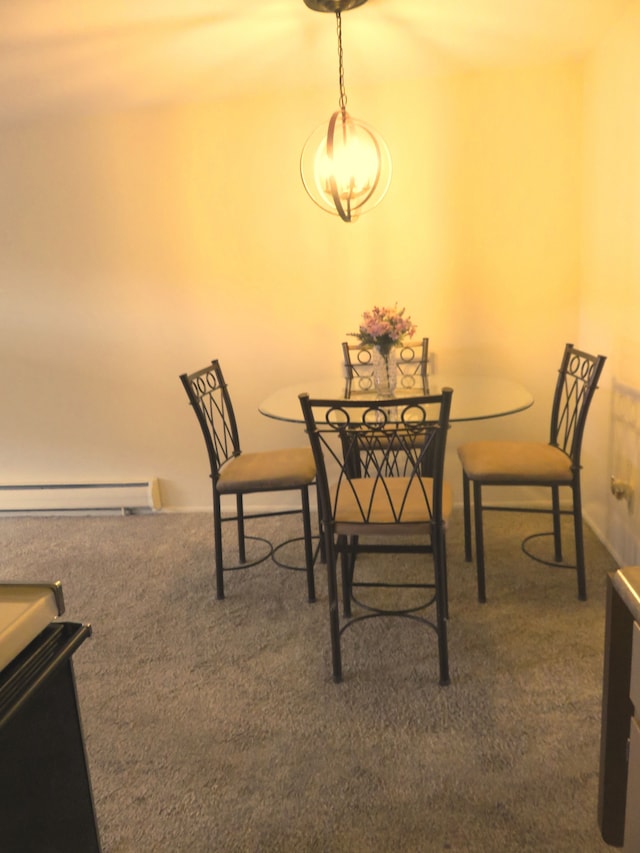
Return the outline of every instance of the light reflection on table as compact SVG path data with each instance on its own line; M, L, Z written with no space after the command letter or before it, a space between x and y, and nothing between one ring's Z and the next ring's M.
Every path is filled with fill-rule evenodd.
M426 394L438 394L443 388L450 387L453 391L450 422L461 422L489 419L516 413L527 409L533 404L534 398L528 389L518 382L502 377L437 374L425 378L426 388L419 377L410 377L415 382L408 387L397 386L394 396L396 401ZM274 419L295 423L303 423L303 417L298 394L308 393L310 398L324 400L366 399L375 400L380 399L373 390L355 380L350 384L343 378L337 376L300 382L276 390L260 403L259 410L263 415Z

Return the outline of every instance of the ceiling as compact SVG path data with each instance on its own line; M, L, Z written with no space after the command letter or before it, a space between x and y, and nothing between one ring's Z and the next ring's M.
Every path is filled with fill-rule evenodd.
M309 10L302 0L0 0L0 121L10 121L35 115L122 109L138 104L209 99L318 85L337 84L335 16ZM342 15L346 86L386 80L407 79L476 65L551 62L585 55L632 0L373 0Z

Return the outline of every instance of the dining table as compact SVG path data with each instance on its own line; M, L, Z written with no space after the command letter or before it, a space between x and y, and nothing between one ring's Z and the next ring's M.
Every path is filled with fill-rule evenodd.
M407 377L400 381L393 394L393 400L406 400L427 394L439 394L443 388L453 388L450 422L478 421L510 415L527 409L535 403L532 393L518 381L505 377L490 375L456 374L439 373L423 377ZM353 399L358 399L375 401L381 399L368 379L363 382L356 379L350 381L338 375L299 380L295 383L276 389L263 399L258 408L264 416L281 421L296 423L304 423L299 395L306 392L311 399L339 401Z
M300 424L305 423L299 394L307 393L312 400L337 402L355 399L376 401L381 399L388 400L392 410L398 400L401 408L404 401L409 407L412 398L433 394L437 395L445 388L453 388L449 423L479 421L514 414L530 408L534 402L533 394L518 381L505 377L490 375L456 374L440 373L424 376L413 376L401 378L392 398L380 396L375 390L372 377L367 376L348 379L336 372L335 375L301 380L274 390L263 399L258 408L262 415L279 421ZM275 559L279 565L292 569L291 565ZM290 543L284 541L276 551ZM323 552L319 546L316 557Z

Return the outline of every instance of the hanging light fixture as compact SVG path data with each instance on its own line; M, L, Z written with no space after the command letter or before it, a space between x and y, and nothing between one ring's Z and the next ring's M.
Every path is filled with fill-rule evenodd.
M346 110L347 99L344 80L341 12L362 5L367 0L304 0L306 6L315 11L335 12L337 25L339 72L339 108L331 117L328 124L320 125L308 139L302 151L300 166L303 183L312 200L327 212L338 215L346 222L354 221L361 214L373 209L386 194L391 179L391 158L385 142L373 128L349 115Z

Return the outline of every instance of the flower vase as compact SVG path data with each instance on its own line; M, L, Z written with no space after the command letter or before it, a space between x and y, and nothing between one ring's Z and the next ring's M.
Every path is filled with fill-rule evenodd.
M378 346L374 346L372 355L374 387L378 396L385 397L392 397L396 388L397 380L397 375L396 352L394 348L382 348Z

